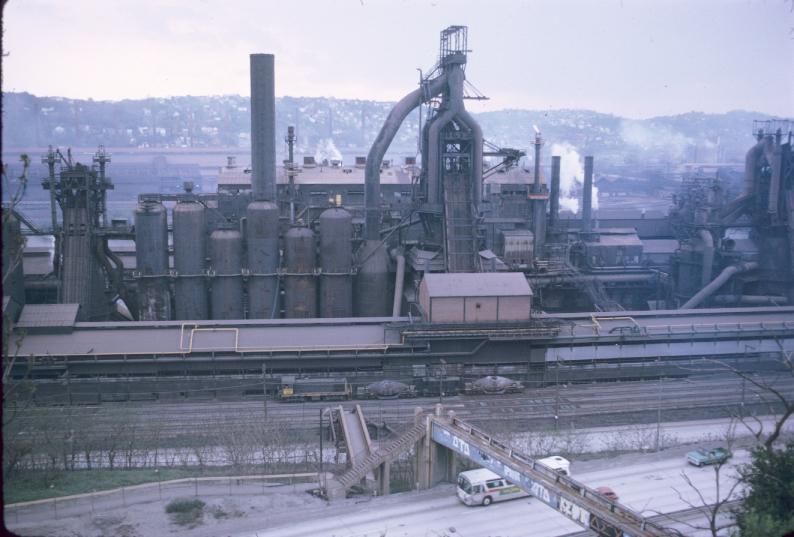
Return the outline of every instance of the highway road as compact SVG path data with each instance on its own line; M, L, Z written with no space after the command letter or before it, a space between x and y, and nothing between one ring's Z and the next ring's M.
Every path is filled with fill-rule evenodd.
M387 535L391 537L431 536L488 537L515 537L519 536L550 537L580 531L580 527L536 499L528 498L499 503L486 507L468 507L457 501L453 485L443 485L418 493L408 493L373 499L365 504L346 503L325 516L315 518L311 512L303 513L301 519L292 523L239 534L238 537L305 537L342 535L354 537ZM573 477L592 487L608 485L619 494L621 503L646 516L685 509L698 502L698 493L687 485L681 474L686 474L708 502L716 500L715 474L712 468L695 468L687 465L682 455L627 455L626 457L573 464ZM719 494L724 497L732 486L736 465L750 460L746 451L738 451L729 467L723 468ZM698 535L691 529L686 529L685 535Z

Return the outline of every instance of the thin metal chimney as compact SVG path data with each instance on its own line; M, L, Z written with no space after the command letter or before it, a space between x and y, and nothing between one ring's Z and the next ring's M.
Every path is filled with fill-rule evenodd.
M592 218L591 214L592 210L592 196L593 174L593 156L586 156L585 159L583 195L582 220L582 231L589 234L592 230Z
M549 228L553 231L557 226L559 214L559 200L560 180L561 156L552 156L551 177L550 203L549 216Z
M252 188L254 200L263 200L274 201L276 196L275 121L274 59L273 54L250 54L251 103L251 116Z

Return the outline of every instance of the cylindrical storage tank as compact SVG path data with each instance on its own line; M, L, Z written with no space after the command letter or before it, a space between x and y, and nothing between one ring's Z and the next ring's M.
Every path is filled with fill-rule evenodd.
M331 208L324 211L319 217L320 239L320 260L322 271L320 286L320 316L328 318L337 317L352 317L352 283L350 274L352 265L352 215L343 208Z
M304 227L294 227L288 231L285 237L285 262L287 274L285 278L285 317L290 318L312 318L317 317L317 285L313 273L316 266L315 234L309 229Z
M206 217L204 205L196 202L189 201L178 203L173 210L174 266L177 273L177 279L175 283L175 320L199 320L208 318L208 303L204 272L206 255Z
M243 287L241 271L242 265L242 235L238 230L230 229L217 229L210 235L210 249L211 267L214 272L211 285L211 319L243 319Z
M21 233L20 222L10 210L2 209L2 251L3 295L11 297L21 308L25 303L24 276L22 255L24 244L24 239Z
M279 210L276 204L263 201L254 201L247 206L246 214L247 224L246 231L247 255L248 269L250 273L248 281L248 318L271 318L278 317L278 282L276 274L279 264L278 228Z
M167 279L169 268L167 216L165 207L159 202L153 201L145 201L139 205L135 213L136 270L140 275L138 282L138 300L139 320L170 320L171 316L170 296Z
M361 317L380 317L392 315L392 297L389 292L389 273L388 268L389 258L385 244L381 241L367 240L357 252L357 262L358 268L355 280L355 315Z

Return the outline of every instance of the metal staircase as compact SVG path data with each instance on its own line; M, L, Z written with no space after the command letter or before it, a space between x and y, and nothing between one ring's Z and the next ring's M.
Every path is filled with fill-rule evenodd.
M374 451L340 475L329 481L326 490L327 495L329 499L343 497L346 491L382 464L393 460L401 454L410 450L426 433L426 423L422 420L406 431L396 439L384 447Z

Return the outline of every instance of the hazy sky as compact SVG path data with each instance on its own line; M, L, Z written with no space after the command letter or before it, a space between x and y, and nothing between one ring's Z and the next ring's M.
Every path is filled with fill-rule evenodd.
M27 91L37 95L109 100L177 95L249 94L248 53L265 52L276 54L276 95L396 100L415 88L418 68L427 69L437 61L439 30L453 24L469 26L468 80L492 100L467 106L474 111L510 108L585 108L636 118L696 111L715 112L744 109L790 117L794 115L794 0L250 0L10 0L4 7L3 91Z

